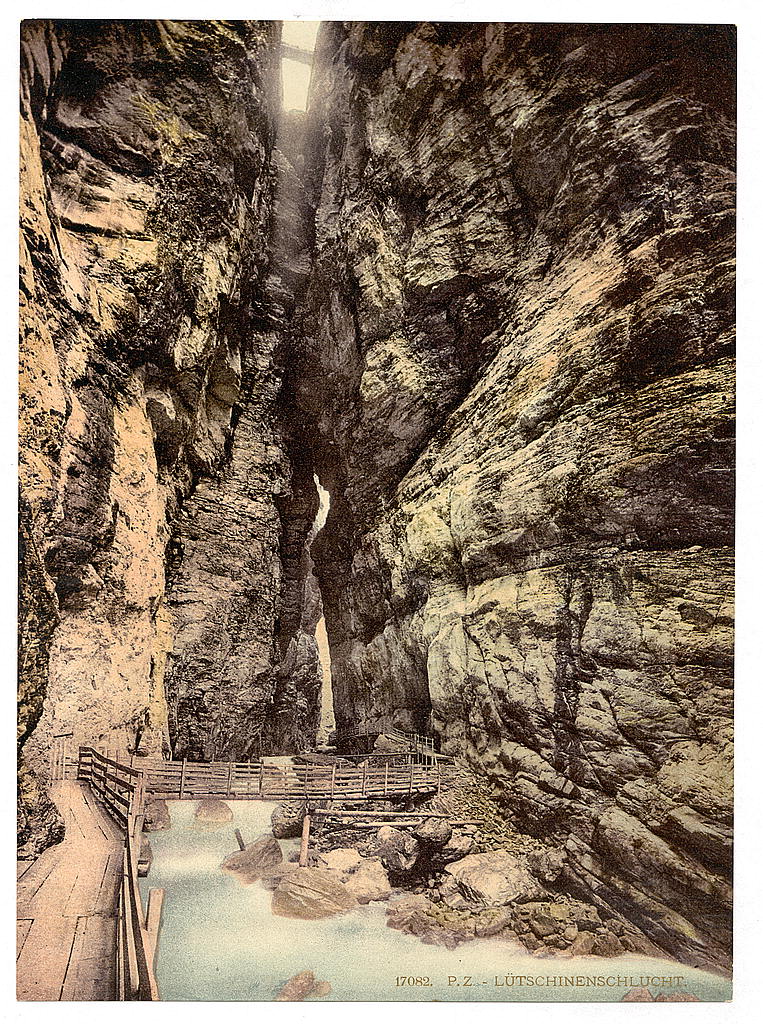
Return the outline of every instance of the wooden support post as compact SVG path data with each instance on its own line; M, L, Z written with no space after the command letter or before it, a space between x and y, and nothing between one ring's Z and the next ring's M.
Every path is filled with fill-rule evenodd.
M386 798L388 791L388 775L389 763L385 761L384 789L384 794Z
M304 789L304 794L306 799L309 795L308 790L308 785L309 765L305 765Z
M239 829L235 827L234 834L237 840L240 850L243 851L245 850L246 846L242 837L242 835Z
M149 964L153 970L155 966L155 962L162 908L165 893L165 889L149 889L146 917L146 930L148 934L149 947L146 951Z
M366 786L367 774L368 760L365 760L363 767L362 790L362 795L366 795Z
M412 792L413 784L413 771L414 767L412 761L411 762L409 768L409 789L408 794L410 798Z
M264 767L264 763L261 759L260 764L259 772L258 789L258 795L262 797L263 791L263 781Z
M229 762L228 768L226 796L230 798L231 792L232 781L233 763Z
M308 852L310 829L311 820L310 813L310 807L306 804L305 811L305 815L303 821L302 833L299 860L299 867L307 867L308 861Z
M180 780L179 793L179 799L183 799L184 795L185 781L187 762L187 758L184 758L182 763Z
M437 765L437 793L439 796L441 789L441 769L439 763Z
M331 800L333 800L335 791L336 769L336 764L332 765L331 785L331 789L330 794Z

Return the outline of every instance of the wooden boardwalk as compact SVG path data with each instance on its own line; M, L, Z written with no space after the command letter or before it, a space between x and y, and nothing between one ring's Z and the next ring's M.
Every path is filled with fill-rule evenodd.
M58 781L51 788L51 794L66 822L66 835L63 842L46 850L36 861L19 861L17 885L17 999L37 1001L78 1000L114 1000L116 991L115 952L117 906L123 867L124 833L95 799L88 786L74 781Z

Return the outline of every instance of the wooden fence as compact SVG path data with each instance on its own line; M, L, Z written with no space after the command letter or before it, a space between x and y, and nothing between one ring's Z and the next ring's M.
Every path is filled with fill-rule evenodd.
M197 799L208 797L231 799L262 799L266 800L311 799L351 800L438 792L450 770L450 764L420 765L410 758L407 764L386 763L377 765L366 763L356 766L337 764L332 766L295 764L283 766L261 763L167 761L140 759L146 790L165 799Z
M118 910L116 952L117 995L119 1000L159 1000L154 967L163 890L151 889L145 914L138 884L138 862L142 834L145 788L143 772L114 760L90 747L80 747L77 778L88 783L112 816L125 832L125 844Z

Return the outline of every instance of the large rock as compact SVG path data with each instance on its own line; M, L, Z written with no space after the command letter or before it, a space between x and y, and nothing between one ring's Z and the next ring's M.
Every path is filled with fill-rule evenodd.
M280 803L275 807L271 815L271 826L273 834L277 839L294 838L301 836L305 812L305 806L303 802Z
M164 799L153 799L147 802L144 811L143 831L150 832L164 830L171 828L171 818L167 804Z
M416 864L420 849L417 840L408 833L390 826L382 826L366 847L368 853L372 856L379 857L386 868L394 874L401 875L409 873Z
M503 849L481 854L472 854L447 866L444 872L453 880L441 889L445 901L454 906L464 904L479 907L498 907L517 902L525 902L543 897L543 891L521 860Z
M362 905L370 902L387 900L390 896L392 891L388 875L379 859L372 858L364 858L358 866L345 877L345 884L347 889Z
M345 913L357 906L358 902L337 877L336 873L324 869L312 868L301 868L288 874L280 883L273 893L271 907L273 913L279 916L309 920L323 918Z
M387 911L386 920L387 926L415 936L426 944L441 945L449 949L454 949L464 942L470 941L476 937L476 925L468 914L460 918L453 916L449 919L438 913L437 908L424 895L410 895L389 905Z
M261 886L270 891L274 891L288 875L299 869L296 863L287 861L268 869L267 872L261 875L258 880Z
M198 802L194 810L194 820L198 825L215 827L233 820L233 813L228 804L221 800L213 798L208 798Z
M445 845L435 851L435 857L438 862L444 865L445 864L460 860L473 852L475 844L473 837L463 833L454 833L451 838Z
M443 847L451 841L453 831L447 819L432 817L427 817L415 825L412 831L413 836L423 845L431 847Z
M318 998L327 995L331 992L331 984L326 981L318 981L312 971L306 970L296 975L287 981L276 997L274 1001L301 1001L308 998Z
M534 876L544 883L552 883L557 881L564 867L567 857L566 853L563 849L553 848L545 848L537 851L530 851L526 857L527 866Z
M364 859L359 852L354 848L351 847L347 848L339 848L323 852L318 855L318 861L319 865L330 870L336 871L342 875L346 875L357 869Z
M246 845L245 849L232 853L225 858L221 866L222 870L235 874L243 883L249 883L271 874L283 864L283 856L280 845L273 836L263 836L254 842Z
M355 848L340 848L322 853L318 856L318 865L337 874L347 889L361 904L388 899L392 891L387 873L380 859L362 856Z

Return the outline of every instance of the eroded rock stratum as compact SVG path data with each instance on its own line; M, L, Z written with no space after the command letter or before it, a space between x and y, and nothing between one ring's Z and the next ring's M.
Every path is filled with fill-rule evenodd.
M323 606L329 636L339 745L347 750L390 727L435 731L445 752L468 758L516 822L563 860L560 887L630 919L660 947L688 963L728 965L730 948L733 461L734 32L726 27L326 23L320 33L307 116L278 117L278 26L259 22L26 23L23 30L22 183L22 744L43 782L49 740L56 733L200 759L310 746L317 726L320 679L314 633ZM22 841L36 850L60 831L39 783L22 773ZM310 551L318 502L313 472L331 493L329 520Z
M303 311L299 402L316 421L318 471L332 492L332 508L316 560L327 616L340 738L395 726L423 729L430 713L445 752L465 755L492 780L501 799L525 828L567 848L566 884L630 915L655 941L688 961L725 962L730 940L733 434L733 243L734 217L733 36L727 28L355 24L323 30L313 88L311 156L316 232L313 278Z

